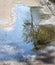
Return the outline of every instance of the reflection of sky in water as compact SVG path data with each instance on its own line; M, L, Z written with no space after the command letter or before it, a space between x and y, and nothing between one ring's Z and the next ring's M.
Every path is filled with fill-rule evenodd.
M13 41L11 40L16 41L14 40L18 41L19 39L19 43L22 39L21 38L23 30L22 32L23 28L24 21L27 19L31 19L30 18L29 16L30 16L29 12L29 8L28 7L20 6L16 6L16 8L14 10L15 14L13 14L17 17L15 17L16 19L13 26L14 28L14 30L9 33L6 33L11 37L10 40ZM28 17L26 16L29 15ZM14 35L13 36L13 34L14 34ZM8 36L8 38L9 38L9 37Z
M30 51L32 47L32 45L30 44L25 44L25 42L23 40L23 35L22 37L23 29L23 25L26 20L30 20L30 11L28 7L20 6L16 5L18 6L15 6L14 10L15 14L14 12L15 18L16 19L13 25L11 26L13 26L13 30L12 30L8 32L6 31L10 28L4 29L5 30L0 29L0 35L1 33L0 38L1 36L0 41L0 61L5 60L11 60L9 59L13 60L11 59L17 59L20 55L19 54L23 55L19 52L21 52L25 54L26 55L32 53Z

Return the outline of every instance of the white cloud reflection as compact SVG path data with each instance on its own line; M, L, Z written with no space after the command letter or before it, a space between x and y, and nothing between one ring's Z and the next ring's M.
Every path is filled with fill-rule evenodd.
M3 28L3 29L5 32L9 32L14 30L14 28L11 24L11 26Z
M9 54L16 54L14 53L18 52L15 46L7 45L1 45L0 48L0 52L3 52Z

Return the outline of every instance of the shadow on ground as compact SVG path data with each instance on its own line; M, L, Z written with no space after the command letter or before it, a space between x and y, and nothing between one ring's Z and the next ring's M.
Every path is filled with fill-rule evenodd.
M46 54L48 55L43 55L37 56L39 57L35 60L38 60L46 64L55 64L55 55L51 56L51 54Z

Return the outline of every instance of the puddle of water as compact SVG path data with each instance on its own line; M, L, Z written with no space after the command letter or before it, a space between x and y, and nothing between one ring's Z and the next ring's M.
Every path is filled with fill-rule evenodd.
M33 46L32 43L31 44L26 44L26 42L24 42L24 40L23 40L23 25L26 19L27 19L27 16L29 17L28 20L30 20L30 12L29 12L29 8L27 7L24 8L24 6L20 6L20 7L16 6L14 12L15 12L15 17L16 17L16 20L13 25L12 25L14 29L10 31L7 31L9 28L5 30L5 29L0 29L0 33L1 35L0 35L0 61L8 61L8 60L20 60L21 59L22 60L23 57L24 56L26 55L26 56L33 53L31 50ZM24 8L24 9L23 8Z

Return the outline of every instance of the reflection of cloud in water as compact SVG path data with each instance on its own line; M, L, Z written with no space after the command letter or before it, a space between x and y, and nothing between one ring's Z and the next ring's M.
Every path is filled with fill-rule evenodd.
M12 26L7 27L3 28L3 29L5 32L9 32L14 30L14 27Z
M0 52L3 53L1 52L9 54L14 54L18 51L15 46L5 45L1 45L0 48Z

